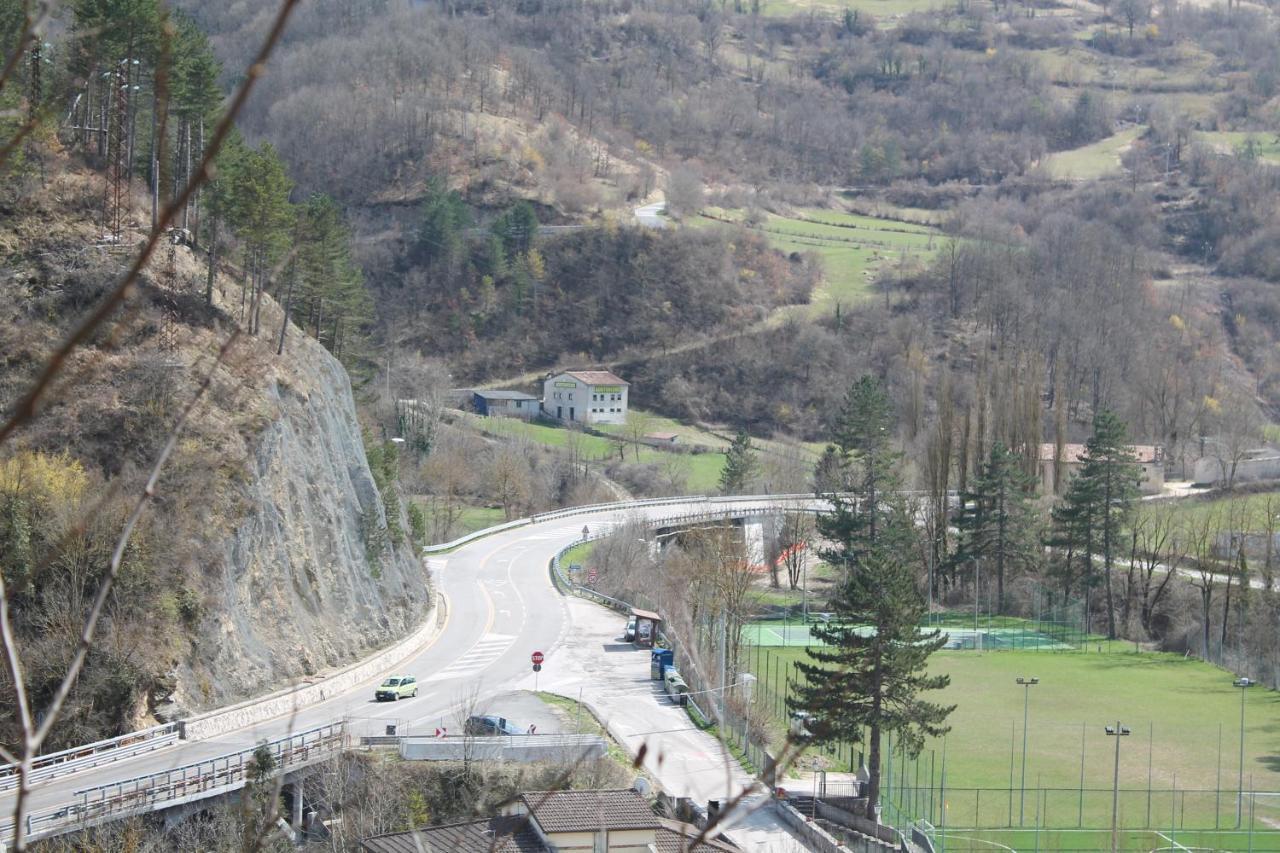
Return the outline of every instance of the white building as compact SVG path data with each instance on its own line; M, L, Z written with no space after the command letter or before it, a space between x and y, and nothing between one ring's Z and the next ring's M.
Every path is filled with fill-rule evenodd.
M589 424L625 424L629 383L608 371L569 371L549 377L544 383L543 410L548 416L570 423Z

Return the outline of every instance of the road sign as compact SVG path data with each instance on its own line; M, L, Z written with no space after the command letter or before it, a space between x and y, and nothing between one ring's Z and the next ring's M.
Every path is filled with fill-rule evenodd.
M541 663L535 663L532 668L535 673L540 672L542 667Z
M587 578L588 584L593 584L596 582L598 575L597 569L594 567L588 568Z
M531 660L534 665L538 665L542 664L544 660L544 656L543 652L539 651L534 651L531 656Z

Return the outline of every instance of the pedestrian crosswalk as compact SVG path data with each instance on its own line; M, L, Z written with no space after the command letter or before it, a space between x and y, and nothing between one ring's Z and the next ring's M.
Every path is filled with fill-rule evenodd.
M423 679L424 682L442 681L471 675L485 668L500 658L512 645L517 637L513 635L487 633L480 638L468 652L447 667Z

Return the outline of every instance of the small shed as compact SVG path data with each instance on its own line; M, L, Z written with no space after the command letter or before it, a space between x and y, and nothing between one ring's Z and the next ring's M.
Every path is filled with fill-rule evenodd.
M478 414L486 416L504 416L526 418L536 417L540 407L539 399L525 392L498 390L475 390L473 394L473 407Z
M658 613L632 607L631 614L636 620L635 646L645 648L652 648L655 644L660 624L662 620Z
M651 446L673 446L677 444L679 434L671 432L652 432L644 435L642 441Z

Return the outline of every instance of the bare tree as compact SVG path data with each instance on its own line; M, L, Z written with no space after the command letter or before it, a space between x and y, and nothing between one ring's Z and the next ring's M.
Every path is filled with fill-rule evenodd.
M1170 588L1170 584L1179 571L1185 556L1177 536L1176 520L1172 508L1162 507L1139 515L1134 525L1135 553L1131 562L1137 573L1137 580L1130 594L1137 596L1140 626L1147 636L1152 636L1154 615Z
M777 567L779 562L785 567L789 588L796 591L805 572L806 563L812 559L816 534L814 516L810 513L799 511L789 511L783 515L778 537L779 551L779 560L771 563L772 579L774 587L778 586Z

